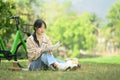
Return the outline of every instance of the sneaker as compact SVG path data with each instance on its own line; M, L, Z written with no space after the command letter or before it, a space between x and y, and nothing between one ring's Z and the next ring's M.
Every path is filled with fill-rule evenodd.
M75 70L81 67L81 65L79 63L77 58L68 58L67 60L66 58L66 63L69 64L70 68L70 70Z
M69 63L65 63L67 62L63 63L59 63L57 67L58 70L66 70L70 68L70 67Z
M59 70L77 70L75 69L79 68L79 63L77 58L75 58L71 59L66 60L66 62L62 63L57 63L59 64L55 67Z

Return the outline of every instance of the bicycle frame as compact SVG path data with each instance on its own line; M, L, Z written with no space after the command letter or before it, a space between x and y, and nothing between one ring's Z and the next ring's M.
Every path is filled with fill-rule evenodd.
M17 45L19 44L19 39L21 41L23 46L26 52L26 47L25 42L22 37L20 33L20 30L18 30L16 34L15 40L12 46L12 48L10 52L13 54L15 53Z
M20 30L17 30L16 35L14 41L12 45L12 47L10 51L11 55L15 55L17 48L18 45L21 41L22 43L22 45L26 52L26 45L24 39L22 38ZM7 50L4 45L2 38L0 36L0 44L2 48L1 50L6 51ZM0 57L5 57L4 54L5 53L0 53Z

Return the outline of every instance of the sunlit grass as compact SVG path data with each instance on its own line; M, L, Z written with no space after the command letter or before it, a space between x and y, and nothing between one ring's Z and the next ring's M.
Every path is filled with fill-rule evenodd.
M101 58L87 59L80 59L80 64L82 65L81 69L80 69L73 71L53 71L49 70L45 71L31 71L33 72L27 71L11 71L7 69L10 67L12 67L12 61L8 62L9 61L2 61L0 64L0 80L120 80L120 65L118 61L119 60L119 56L116 56L112 57ZM21 65L26 66L26 60L25 60L18 61L21 63ZM116 62L111 62L113 60Z
M83 62L89 62L102 63L115 64L120 64L120 56L111 56L109 57L103 57L93 58L81 59L78 61Z

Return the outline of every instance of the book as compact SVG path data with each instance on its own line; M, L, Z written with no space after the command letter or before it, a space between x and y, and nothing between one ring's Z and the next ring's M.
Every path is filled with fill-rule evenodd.
M61 44L62 43L58 42L56 44L43 49L42 51L44 52L47 51L52 51L57 49Z

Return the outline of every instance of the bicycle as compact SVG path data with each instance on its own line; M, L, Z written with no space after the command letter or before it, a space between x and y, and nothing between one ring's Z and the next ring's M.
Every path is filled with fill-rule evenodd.
M5 58L10 61L11 60L14 58L14 61L17 61L17 52L19 47L22 46L23 46L24 49L27 55L26 45L25 42L27 41L25 40L24 40L21 34L21 32L19 28L19 21L20 17L18 16L13 16L11 17L10 18L10 19L14 19L15 21L16 27L16 31L17 29L16 33L12 46L10 50L7 50L1 37L0 38L0 47L1 45L0 54L0 61L1 59L1 58ZM23 32L26 34L28 35L26 36L30 36L31 34L27 32ZM21 65L18 63L19 67L21 67L23 66L19 66ZM19 41L20 39L20 43Z

